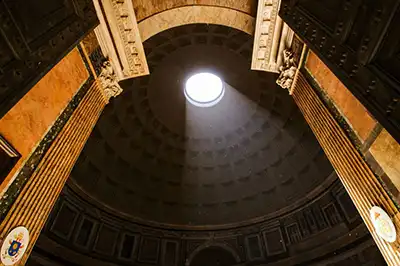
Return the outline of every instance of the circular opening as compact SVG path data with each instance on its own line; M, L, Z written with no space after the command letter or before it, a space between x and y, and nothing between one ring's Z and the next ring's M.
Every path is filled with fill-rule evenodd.
M222 98L224 94L224 86L222 80L217 76L213 74L209 73L199 73L192 76L187 80L186 85L184 90L186 99L192 104L196 106L203 107L210 107L218 103Z

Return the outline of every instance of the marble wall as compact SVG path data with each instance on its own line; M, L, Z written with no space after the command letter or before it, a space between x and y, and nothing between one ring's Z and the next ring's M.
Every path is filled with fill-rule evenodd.
M400 190L400 145L386 130L382 130L382 131L378 136L371 146L370 151L372 155L379 164L382 169L387 175L390 179L394 186L395 186L399 192Z
M351 93L330 70L318 57L317 55L310 51L306 63L306 67L319 85L334 103L339 111L341 112L362 142L366 141L369 135L377 123L374 118L370 115L366 109Z
M207 6L224 7L232 9L237 10L244 13L249 14L255 17L256 13L257 5L257 1L251 0L173 0L134 0L133 4L138 22L144 19L153 15L170 9L179 7L188 6L198 5Z
M0 186L0 194L2 194L11 182L14 175L20 168L66 106L74 95L89 76L79 51L75 48L67 55L52 69L0 120L0 133L21 155L20 159Z
M185 6L165 11L154 15L138 23L140 35L143 42L157 34L168 29L188 24L203 23L209 24L222 25L237 29L244 32L248 33L249 35L253 35L255 27L255 19L251 16L233 9L213 6Z

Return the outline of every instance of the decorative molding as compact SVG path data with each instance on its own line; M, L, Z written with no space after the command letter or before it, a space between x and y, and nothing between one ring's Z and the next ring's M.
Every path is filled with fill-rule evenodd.
M109 56L114 65L118 80L141 76L149 74L149 71L137 23L134 9L131 1L123 0L95 0L94 2L100 22L100 26L95 31L104 55Z
M279 4L279 0L262 0L258 2L258 8L256 22L256 28L254 38L253 58L252 63L252 69L257 70L262 70L266 71L277 72L276 65L272 65L268 62L270 62L272 46L273 37L276 23L278 18L277 13L278 8Z
M278 15L278 11L280 4L280 0L260 0L258 3L258 7L254 39L252 66L252 70L258 70L277 73L282 62L282 58L281 56L282 52L286 47L290 47L293 37L293 31L284 23Z

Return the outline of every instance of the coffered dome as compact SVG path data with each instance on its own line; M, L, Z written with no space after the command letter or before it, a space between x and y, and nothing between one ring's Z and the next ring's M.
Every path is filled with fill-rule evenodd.
M322 182L333 170L300 112L287 92L275 84L276 74L252 71L250 67L252 46L252 36L227 27L201 24L195 24L170 29L151 38L144 43L147 58L150 68L151 75L121 82L124 92L107 106L91 136L72 173L70 185L96 205L116 215L138 222L165 227L186 228L213 228L251 223L275 216L284 210L292 209ZM224 95L218 103L208 108L199 107L188 102L184 93L185 83L191 75L199 72L212 73L220 77L224 85Z

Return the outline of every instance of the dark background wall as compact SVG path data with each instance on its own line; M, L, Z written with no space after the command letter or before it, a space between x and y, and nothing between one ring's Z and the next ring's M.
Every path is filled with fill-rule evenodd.
M117 218L112 214L104 212L87 202L66 186L36 246L28 265L40 265L41 260L49 260L64 265L167 265L172 266L189 265L192 260L202 261L202 251L210 247L214 247L204 253L219 253L222 261L234 258L236 265L385 265L383 259L340 182L333 175L333 182L317 196L295 210L274 219L251 225L224 230L210 231L188 231L163 229L137 224ZM222 254L216 251L223 249Z

